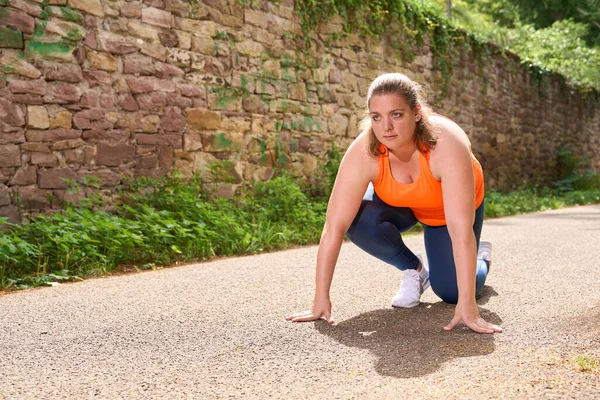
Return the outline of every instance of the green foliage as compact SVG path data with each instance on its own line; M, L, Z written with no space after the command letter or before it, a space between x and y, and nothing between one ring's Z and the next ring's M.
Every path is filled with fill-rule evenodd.
M593 88L600 90L600 19L591 14L584 18L578 10L595 10L598 15L598 0L570 0L565 2L557 0L532 1L528 0L453 0L452 23L464 29L477 33L486 39L520 55L526 68L530 71L536 82L540 83L544 75L553 70L565 76L570 84L580 87L580 91L589 91ZM441 5L446 0L431 0Z
M341 160L340 150L333 145L327 161L321 169L322 174L313 185L307 187L298 183L296 178L285 175L244 187L243 194L231 199L214 198L209 185L197 177L185 180L175 173L161 178L143 178L130 182L120 193L120 202L111 213L102 211L103 202L93 194L75 204L67 204L63 212L32 218L28 223L13 225L0 218L4 229L0 231L0 289L19 289L33 286L50 285L125 269L152 269L182 261L203 260L218 256L249 254L288 247L293 244L311 244L318 243L324 221L328 198ZM496 217L550 209L579 204L600 203L600 187L592 190L574 190L563 192L549 189L523 190L507 194L491 191L486 194L486 217ZM214 179L226 177L231 166L221 161L214 168ZM577 169L578 161L574 162L571 155L566 154L564 163L567 176ZM82 182L88 192L99 184L90 177ZM72 190L81 190L80 186L72 184Z
M562 146L557 153L558 179L553 182L553 186L557 189L562 192L577 190L596 190L600 189L600 177L591 166L589 156L582 158L576 157L572 149L568 146Z
M324 2L313 0L298 0L295 4L295 10L300 15L306 46L310 47L310 31L314 30L319 23L325 22L335 15L339 15L343 22L343 29L345 34L356 33L364 37L373 37L378 38L386 36L399 57L411 60L414 56L414 49L422 45L425 35L429 34L431 38L431 49L435 57L436 67L442 74L445 85L442 90L447 89L452 73L452 62L454 54L454 50L460 46L467 46L479 52L484 52L487 44L471 33L466 35L447 19L439 6L430 0L371 0L367 1L351 0L328 0Z
M200 260L218 256L253 253L287 247L292 243L299 244L314 243L318 241L324 220L325 204L311 200L304 194L291 177L280 177L264 183L258 183L244 195L233 199L209 198L211 194L200 179L184 180L176 174L159 179L143 178L132 182L121 193L122 204L118 205L114 213L100 212L98 202L80 202L80 206L68 205L63 212L50 215L41 215L22 225L12 225L3 220L6 229L0 233L0 288L17 288L53 284L57 282L108 273L127 266L137 269L148 269L181 261Z
M546 188L541 189L524 189L505 194L493 190L486 192L485 201L485 217L500 217L554 209L570 206L579 205L597 204L600 203L600 189L583 191L574 191L563 193Z
M579 367L581 372L600 372L600 365L596 359L590 356L577 356L575 360L575 362Z

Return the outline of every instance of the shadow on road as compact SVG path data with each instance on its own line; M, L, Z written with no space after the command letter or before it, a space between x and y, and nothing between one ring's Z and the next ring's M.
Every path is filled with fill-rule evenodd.
M499 296L498 295L498 294L492 287L488 285L484 285L478 293L477 292L476 299L477 303L479 306L484 305L488 302L491 297Z
M319 332L332 338L346 346L368 349L379 358L375 364L375 369L380 375L402 378L420 377L435 372L444 363L458 357L469 357L487 355L495 350L494 336L477 334L464 327L460 327L448 333L442 329L450 320L453 314L454 306L441 302L437 303L424 303L412 309L382 309L364 313L332 326L322 320L316 322L315 327ZM489 322L499 324L502 320L495 314L480 308L481 315Z

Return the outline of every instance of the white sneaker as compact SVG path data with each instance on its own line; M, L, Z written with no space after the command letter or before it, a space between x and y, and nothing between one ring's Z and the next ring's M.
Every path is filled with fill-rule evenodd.
M394 307L411 308L417 306L423 292L430 286L429 271L424 261L421 253L414 254L419 258L423 269L419 272L411 269L407 270L403 273L402 282L398 291L392 300L392 306Z
M488 269L491 265L492 259L492 246L491 242L482 240L480 240L477 258L483 260L488 261Z

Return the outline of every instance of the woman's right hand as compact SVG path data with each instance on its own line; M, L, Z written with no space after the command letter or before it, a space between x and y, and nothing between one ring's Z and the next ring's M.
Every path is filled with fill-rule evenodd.
M326 320L330 324L335 323L331 317L331 303L329 298L319 299L315 298L313 305L312 310L306 310L302 312L296 313L286 317L286 320L294 322L307 322L317 320L322 318Z

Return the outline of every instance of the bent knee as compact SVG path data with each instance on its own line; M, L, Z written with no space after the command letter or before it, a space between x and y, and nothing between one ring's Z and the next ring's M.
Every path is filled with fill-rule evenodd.
M458 300L458 290L445 287L436 287L432 284L432 289L435 294L446 303L451 304L457 304Z

